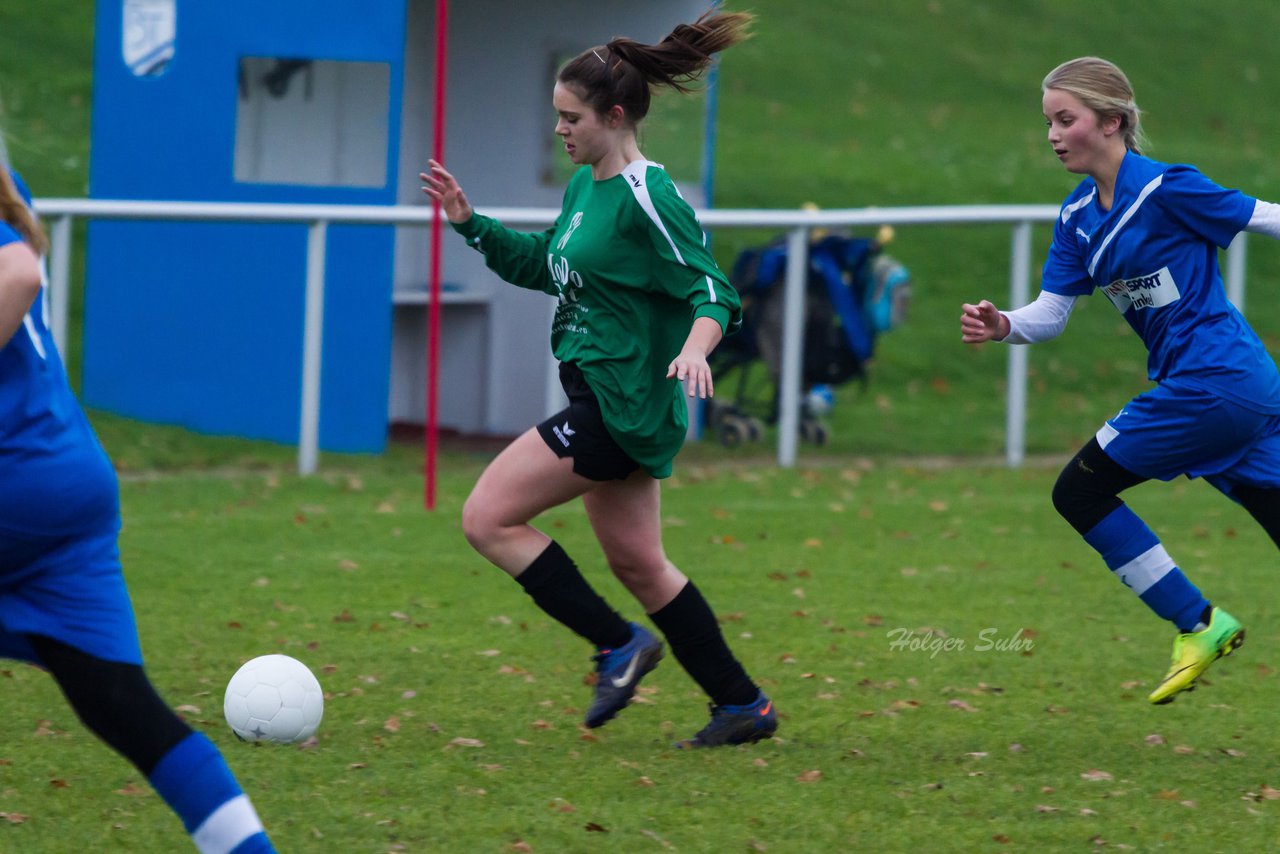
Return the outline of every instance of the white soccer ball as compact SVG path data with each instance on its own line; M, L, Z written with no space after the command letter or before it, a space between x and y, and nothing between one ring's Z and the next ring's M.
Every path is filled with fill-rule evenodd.
M269 654L252 659L239 668L228 683L224 698L224 715L233 732L242 740L287 743L300 741L309 737L315 732L322 719L324 699L319 682L307 666L290 656L279 654Z

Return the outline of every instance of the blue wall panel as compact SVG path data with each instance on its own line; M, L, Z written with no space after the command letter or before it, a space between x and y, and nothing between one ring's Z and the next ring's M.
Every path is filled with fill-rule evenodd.
M346 0L224 0L218 3L178 2L175 55L164 74L151 78L134 77L121 56L121 1L97 3L90 192L94 198L361 204L395 203L405 20L404 0L357 4ZM100 221L90 225L86 272L84 396L87 405L150 421L178 424L200 431L295 443L298 439L306 233L302 225ZM233 180L238 66L241 56L271 56L388 63L390 72L386 184L380 188L239 183ZM343 451L378 451L385 445L390 355L393 228L331 225L329 232L321 403L321 448Z

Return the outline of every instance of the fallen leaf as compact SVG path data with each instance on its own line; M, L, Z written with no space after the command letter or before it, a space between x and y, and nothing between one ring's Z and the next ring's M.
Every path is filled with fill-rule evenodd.
M599 824L594 822L589 822L583 827L589 832L607 833L609 832L606 828Z
M796 781L804 783L815 782L821 780L823 775L821 771L816 769L805 771L795 777Z
M449 742L447 746L454 746L480 748L485 746L484 742L478 739L462 737L456 737Z
M1090 781L1109 781L1114 778L1110 773L1096 769L1091 769L1080 774L1082 779Z

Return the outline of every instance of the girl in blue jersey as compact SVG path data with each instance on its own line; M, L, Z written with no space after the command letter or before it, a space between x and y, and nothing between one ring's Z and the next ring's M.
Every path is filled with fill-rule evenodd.
M738 296L708 251L696 218L660 165L644 159L637 144L637 125L648 112L652 85L681 89L710 65L713 54L741 40L752 17L739 13L710 13L650 46L621 37L582 52L559 70L553 96L559 134L570 160L581 167L570 182L556 225L539 235L515 232L473 210L454 177L434 160L422 176L424 192L441 203L445 215L499 276L514 284L543 291L560 299L550 338L570 406L514 440L485 470L463 508L463 533L479 553L512 576L545 612L596 647L596 686L584 723L593 729L607 723L629 704L641 679L663 658L663 643L645 627L625 620L594 590L562 547L530 523L542 511L580 497L612 572L661 630L680 664L712 700L712 719L701 731L677 746L703 748L756 741L771 736L777 728L776 709L730 651L709 605L695 584L668 560L662 547L659 479L667 477L686 430L686 406L677 383L684 380L689 395L710 396L713 383L706 356L741 319Z
M1242 229L1280 239L1280 207L1219 186L1190 166L1161 163L1141 155L1139 113L1128 78L1112 63L1089 56L1061 64L1043 80L1043 109L1053 150L1068 171L1087 176L1067 198L1057 219L1038 299L1022 309L1000 313L990 301L962 305L962 340L968 344L993 340L1019 344L1052 339L1064 329L1076 299L1098 289L1115 305L1149 350L1148 377L1157 384L1109 419L1063 469L1052 494L1055 508L1103 558L1109 568L1155 612L1177 628L1170 669L1148 698L1162 704L1189 689L1212 662L1236 649L1245 639L1241 622L1209 602L1176 565L1149 527L1118 497L1120 492L1152 478L1202 477L1245 508L1280 546L1280 373L1257 335L1225 296L1216 256Z
M198 849L206 854L253 854L274 851L254 810L211 740L189 728L158 695L145 674L134 619L119 560L117 542L120 521L117 484L113 468L70 389L44 315L42 299L44 235L30 209L31 197L17 175L8 169L0 149L0 656L36 663L52 675L81 721L96 735L134 764L180 817Z

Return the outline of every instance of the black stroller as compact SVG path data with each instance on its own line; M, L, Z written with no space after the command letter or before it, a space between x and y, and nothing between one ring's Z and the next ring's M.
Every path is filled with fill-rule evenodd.
M805 302L800 431L802 440L821 445L828 439L828 429L822 418L834 402L832 387L855 379L866 381L867 362L873 354L877 336L904 321L910 297L910 275L905 267L882 251L894 234L886 225L874 239L828 233L811 241ZM744 319L740 332L723 340L710 359L716 377L737 371L736 392L731 403L708 402L704 422L727 448L760 438L765 424L777 423L787 247L785 238L762 247L743 250L735 261L731 278L743 301ZM768 393L763 400L752 392L761 386L750 370L758 360L768 369Z

